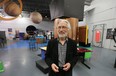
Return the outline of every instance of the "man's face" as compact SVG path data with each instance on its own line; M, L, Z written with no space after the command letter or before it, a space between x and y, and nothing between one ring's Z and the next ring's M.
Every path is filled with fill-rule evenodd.
M68 28L69 30L67 23L62 21L62 22L59 23L57 28L58 36L61 37L67 37L68 33Z

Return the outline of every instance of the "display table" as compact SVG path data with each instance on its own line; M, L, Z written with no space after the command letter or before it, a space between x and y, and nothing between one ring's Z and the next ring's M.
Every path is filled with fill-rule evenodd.
M82 64L86 66L86 67L90 69L90 65L89 67L85 62L85 59L91 58L92 52L93 51L83 48L77 48L78 51L77 51L80 57L82 57Z
M77 46L77 48L81 48L91 50L92 52L93 48L94 47L89 47Z
M47 49L46 45L45 47L41 47L39 48L41 51L41 57L43 61L45 58L45 54Z
M39 36L35 37L36 39L36 43L39 44L44 43L46 41L44 36Z

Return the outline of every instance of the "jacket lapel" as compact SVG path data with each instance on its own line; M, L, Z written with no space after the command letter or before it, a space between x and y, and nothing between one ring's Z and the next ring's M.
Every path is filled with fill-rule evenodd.
M58 42L56 38L55 44L54 44L56 48L55 47L54 51L56 54L55 55L57 56L55 56L58 62Z
M66 63L68 56L69 52L69 48L70 44L69 43L69 39L68 39L66 51L66 55L65 62Z

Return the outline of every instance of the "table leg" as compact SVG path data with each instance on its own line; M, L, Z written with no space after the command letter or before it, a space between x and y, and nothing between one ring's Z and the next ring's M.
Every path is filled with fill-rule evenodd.
M91 68L86 64L83 62L81 63L84 65L89 69Z
M116 60L115 58L114 68L116 68Z
M84 60L85 53L83 53L83 59L81 63L87 67L89 69L90 69L90 65L89 67L85 62L85 58Z

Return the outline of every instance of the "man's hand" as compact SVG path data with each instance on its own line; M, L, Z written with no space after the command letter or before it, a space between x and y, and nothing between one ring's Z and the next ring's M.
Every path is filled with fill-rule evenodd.
M59 72L59 69L57 65L53 63L51 66L53 71L55 72Z
M70 63L65 63L67 64L63 65L64 68L63 69L64 71L68 71L70 69L71 65Z

